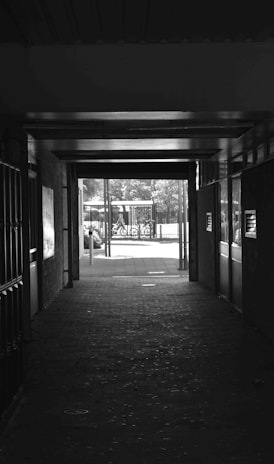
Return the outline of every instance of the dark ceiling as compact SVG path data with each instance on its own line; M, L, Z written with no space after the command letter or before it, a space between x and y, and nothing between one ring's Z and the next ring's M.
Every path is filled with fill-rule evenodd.
M221 2L218 7L210 8L208 2L186 2L178 0L0 0L0 44L19 44L25 47L41 46L130 43L155 44L159 43L204 42L265 42L274 40L274 23L271 15L254 3L248 4L248 10L237 4L237 9L232 8L232 2ZM32 137L37 140L40 147L52 150L55 155L66 161L104 163L151 162L156 163L188 161L216 158L229 144L250 131L258 123L272 116L260 112L244 113L227 112L203 113L193 113L178 111L163 113L159 112L127 113L34 113L26 115L25 128Z
M180 0L7 0L0 0L0 42L20 43L26 46L38 45L65 44L116 43L122 42L129 43L151 43L202 42L206 41L219 42L267 41L274 39L274 25L272 15L263 8L258 7L258 3L252 2L242 5L239 1L233 9L233 2L212 2L196 1L188 2Z
M50 150L59 158L65 161L81 163L89 162L102 164L111 163L143 163L147 162L166 163L174 163L194 161L225 159L228 147L254 131L257 125L261 125L263 121L267 130L272 130L270 113L254 112L245 113L239 112L213 112L197 113L176 111L168 112L141 112L61 113L28 114L25 121L25 129L33 138L40 153Z

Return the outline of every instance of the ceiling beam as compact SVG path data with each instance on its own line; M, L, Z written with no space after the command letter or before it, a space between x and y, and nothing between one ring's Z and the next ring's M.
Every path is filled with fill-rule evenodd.
M134 151L136 150L123 152L119 151L99 152L84 150L52 150L53 154L59 159L63 161L70 162L116 163L122 162L131 163L138 163L142 162L145 163L149 162L154 163L162 162L173 163L189 161L205 160L208 159L216 153L216 150L211 150L198 149L194 150L187 150L179 151L181 150L167 151Z
M187 179L189 175L189 164L187 163L168 164L154 163L138 163L132 164L130 170L127 163L112 164L86 163L79 163L75 165L76 176L79 178L107 178L111 179L118 178L118 179L125 178L133 179L131 178L152 179Z
M209 138L200 139L196 138L189 139L181 138L171 138L121 139L102 139L88 139L70 140L66 139L54 140L45 140L37 141L37 149L41 149L43 148L50 151L56 150L63 151L84 151L86 150L90 152L143 152L154 153L163 151L164 152L172 152L197 151L202 150L210 152L219 150L227 146L227 139L217 138L219 139Z
M41 120L41 121L26 122L24 126L26 130L71 130L76 129L91 130L102 129L106 130L113 129L113 130L121 128L125 130L142 130L146 131L159 129L160 130L186 130L193 129L197 130L210 129L248 129L254 126L254 122L250 121L218 121L220 120L212 121L176 121L176 124L172 124L168 121L159 121L156 123L151 123L145 120L141 121L132 121L128 122L120 121L113 121L107 124L100 121L77 121L73 122L57 121L53 121L49 122Z

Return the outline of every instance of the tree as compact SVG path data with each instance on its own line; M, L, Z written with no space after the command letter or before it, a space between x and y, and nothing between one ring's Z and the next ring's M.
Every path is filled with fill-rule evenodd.
M152 193L152 197L154 201L157 205L157 207L160 207L163 212L166 212L167 222L171 222L170 221L171 210L176 211L178 210L178 180L173 180L162 179L154 181L154 188Z
M87 201L101 201L104 199L103 186L103 179L83 179L83 198L84 202Z
M130 201L135 200L151 200L151 180L149 179L144 180L136 179L110 179L110 195L113 200L126 200Z
M119 201L125 200L127 199L125 195L125 180L123 179L111 179L109 182L110 196L112 200L121 200Z
M171 212L178 211L178 180L162 179L158 180L152 179L110 179L109 182L110 196L111 200L129 201L148 200L153 199L156 205L158 210L165 214L167 222L170 222ZM95 201L104 199L104 179L84 179L83 183L84 187L84 201L91 200Z

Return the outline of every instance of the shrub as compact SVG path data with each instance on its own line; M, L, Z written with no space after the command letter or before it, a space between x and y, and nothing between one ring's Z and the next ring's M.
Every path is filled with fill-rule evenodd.
M93 231L93 245L94 249L96 249L101 248L102 242L102 240L99 233L95 228ZM89 235L84 234L84 247L85 249L89 249Z

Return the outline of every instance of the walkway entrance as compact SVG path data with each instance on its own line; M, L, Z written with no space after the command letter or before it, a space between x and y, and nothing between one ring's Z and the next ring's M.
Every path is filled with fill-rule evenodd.
M120 276L149 275L153 276L166 275L180 276L184 270L184 276L188 275L189 250L188 195L188 180L162 179L123 179L115 178L111 179L81 178L78 182L79 212L79 255L81 260L79 268L79 274L80 278L92 276ZM101 241L101 250L97 249Z

